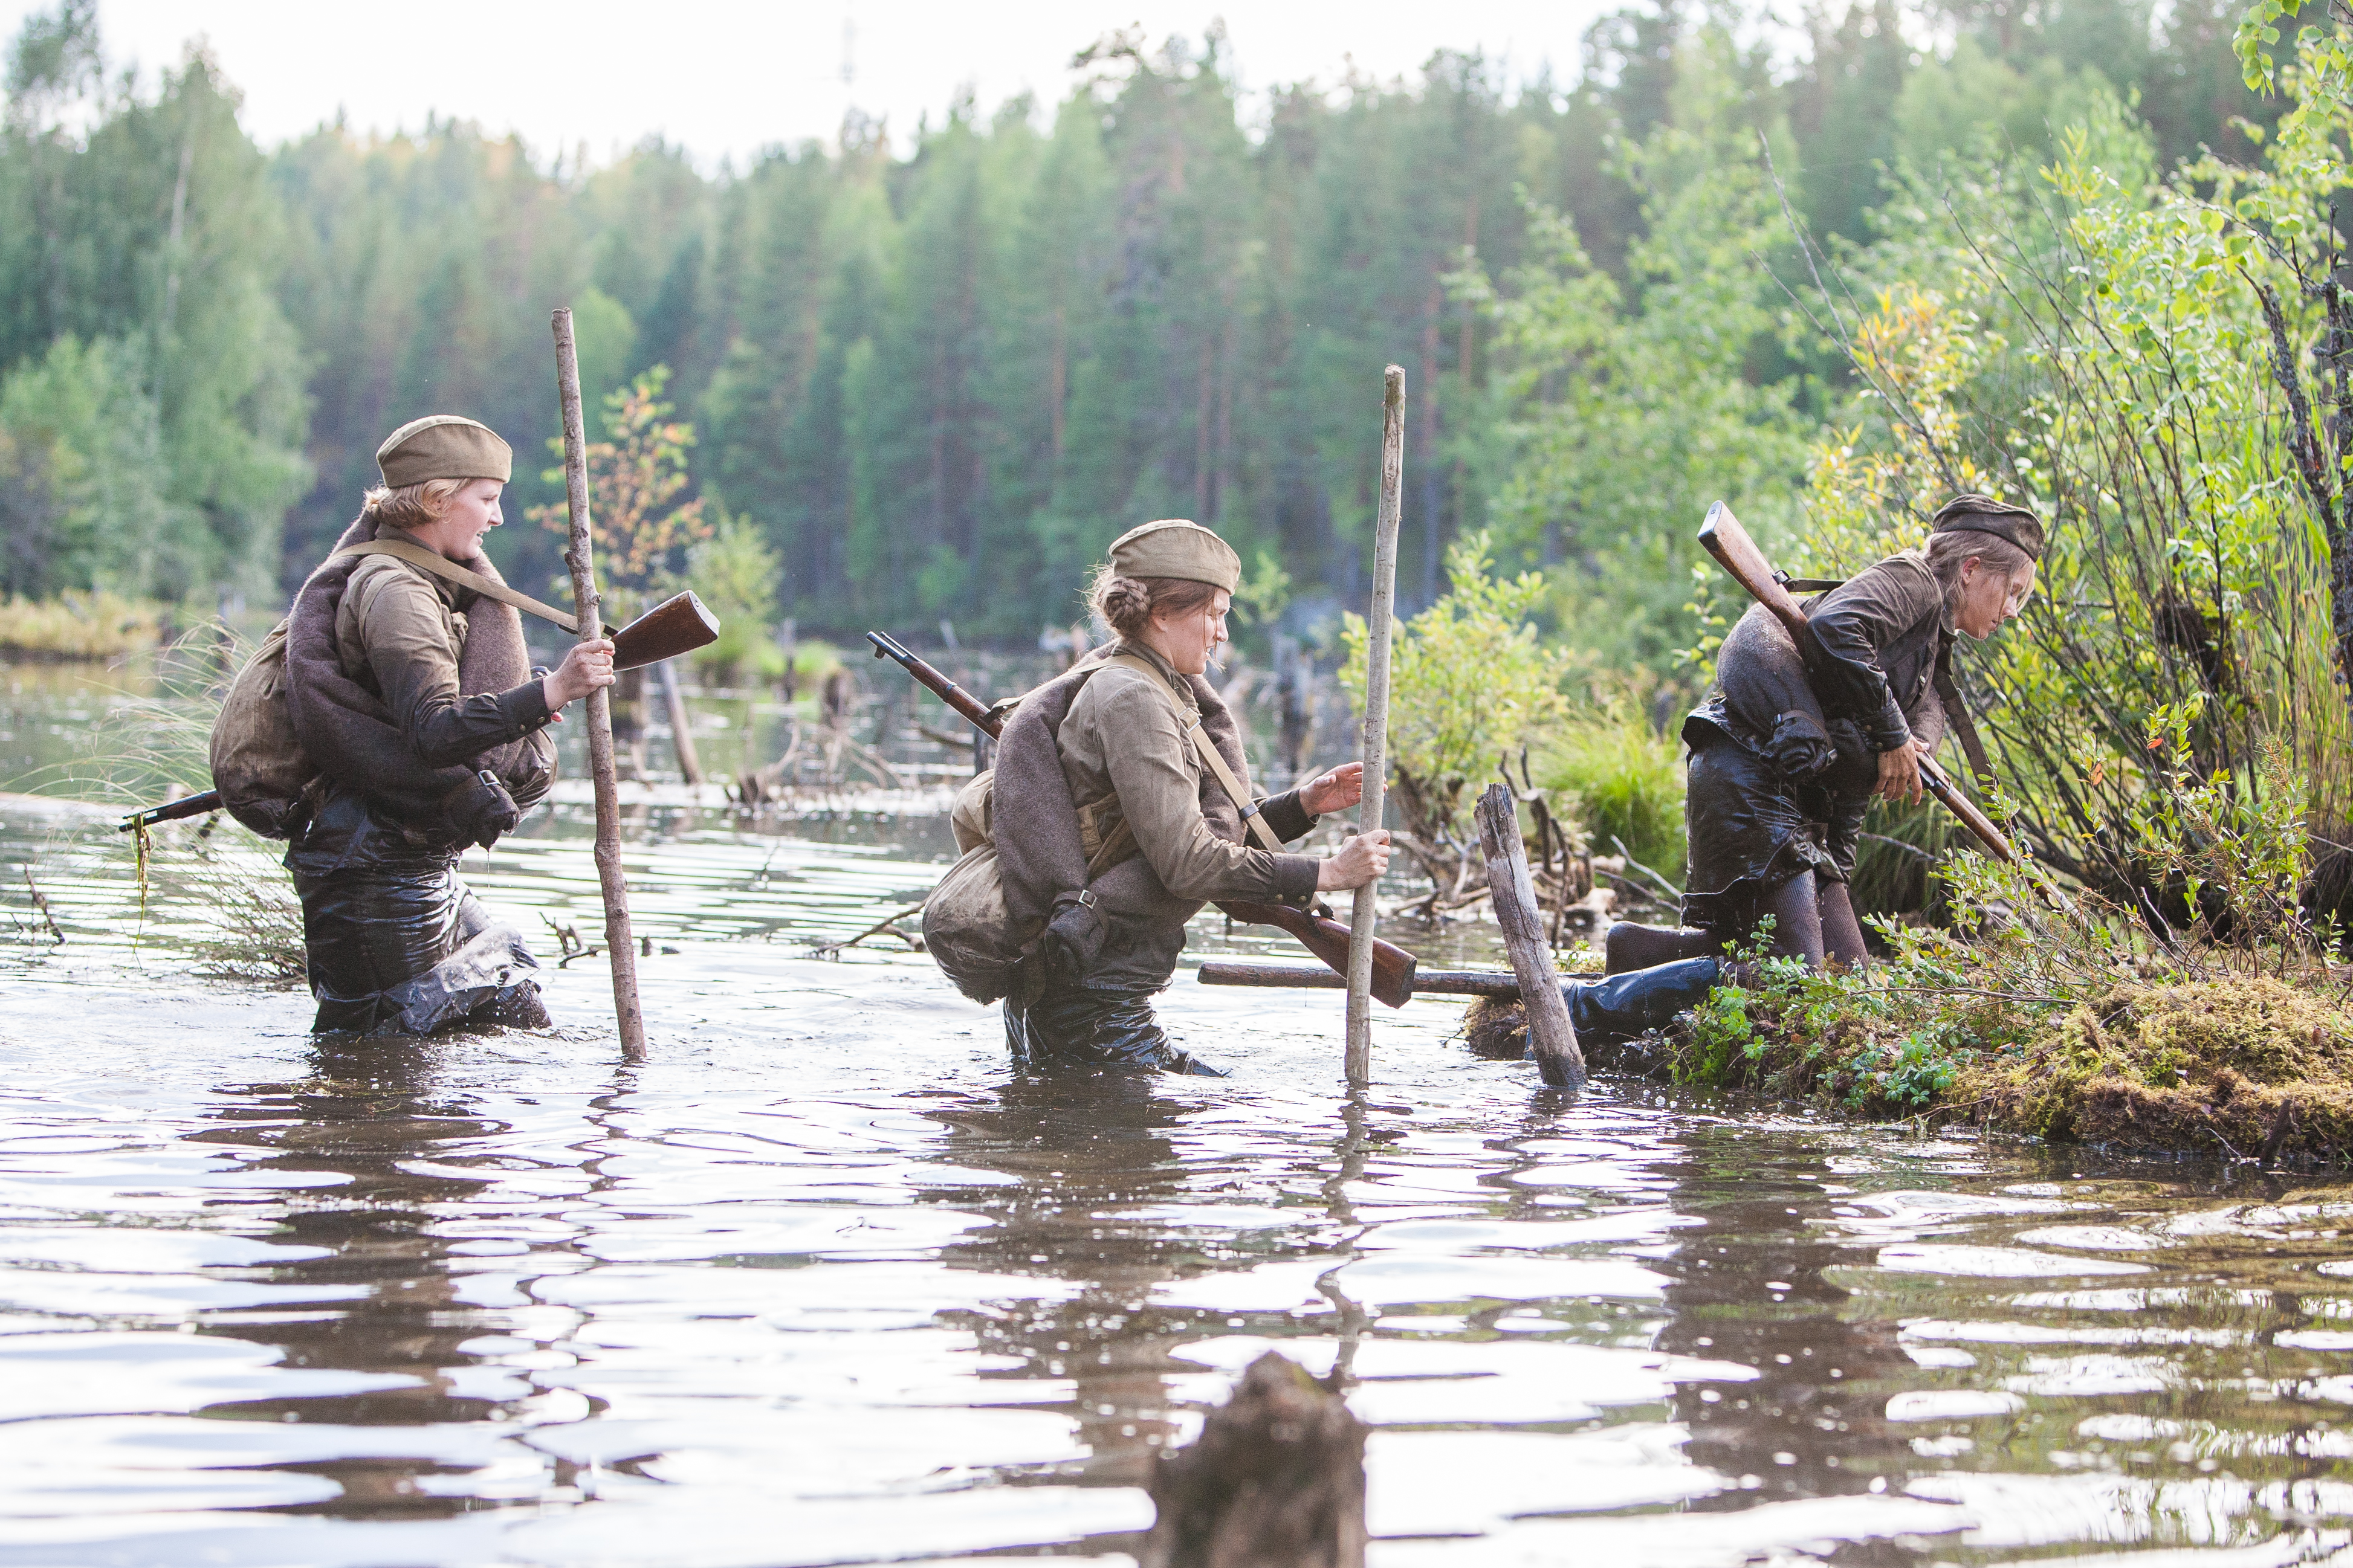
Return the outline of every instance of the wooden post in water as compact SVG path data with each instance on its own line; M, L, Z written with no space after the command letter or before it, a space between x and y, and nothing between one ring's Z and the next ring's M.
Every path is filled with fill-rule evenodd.
M691 716L685 703L672 660L664 659L655 667L663 695L678 762L685 783L691 785L702 784L703 777L691 731Z
M641 1058L646 1039L637 984L637 947L631 930L625 875L620 861L620 839L609 688L592 689L586 700L588 749L595 795L596 824L594 857L598 870L606 918L606 944L611 969L618 1030L626 1058ZM594 579L584 422L572 313L567 306L552 312L563 427L570 535L565 558L573 578L575 616L580 641L591 641L601 636L600 597Z
M1250 1366L1226 1405L1208 1413L1197 1441L1180 1451L1159 1455L1149 1489L1157 1511L1155 1522L1137 1559L1143 1568L1363 1568L1366 1548L1365 1451L1367 1429L1339 1397L1278 1352L1269 1351Z
M1405 372L1393 363L1386 368L1382 454L1371 604L1367 619L1368 659L1362 750L1363 779L1362 832L1381 827L1385 810L1386 737L1389 706L1390 646L1402 489ZM1377 895L1377 881L1356 889L1351 923L1346 1017L1345 1077L1351 1087L1370 1083L1370 994Z
M1514 796L1504 785L1491 784L1478 801L1475 812L1493 908L1517 980L1528 1026L1530 1047L1545 1083L1556 1087L1581 1089L1586 1080L1586 1068L1560 984L1517 823Z

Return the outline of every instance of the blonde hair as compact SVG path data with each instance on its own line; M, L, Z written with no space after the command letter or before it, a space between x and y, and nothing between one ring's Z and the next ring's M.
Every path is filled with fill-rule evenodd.
M1089 607L1123 639L1140 638L1156 614L1180 615L1209 604L1219 590L1216 584L1186 579L1161 577L1130 578L1120 574L1107 563L1097 570L1087 593Z
M1949 530L1930 535L1924 552L1948 605L1954 603L1959 592L1963 567L1969 559L1978 559L1987 569L2009 578L2035 562L2025 551L2000 536L1977 531Z
M363 511L379 525L409 530L432 523L447 510L451 499L471 481L464 478L438 478L398 488L381 486L372 488L364 494Z

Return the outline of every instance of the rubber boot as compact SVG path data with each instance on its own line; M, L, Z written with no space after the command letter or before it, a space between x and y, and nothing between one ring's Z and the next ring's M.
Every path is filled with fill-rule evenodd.
M406 1034L421 1036L483 1012L487 1023L535 1016L543 1025L546 1016L537 1001L538 985L529 973L537 964L512 927L490 925L427 973L385 992L383 1005L391 1027Z
M1719 982L1722 969L1715 957L1699 957L1664 963L1599 980L1567 980L1562 984L1572 1023L1580 1040L1628 1040L1667 1026L1678 1014L1696 1006Z
M1615 974L1650 968L1656 965L1715 955L1722 942L1715 931L1701 928L1654 926L1621 921L1610 926L1604 939L1605 973Z

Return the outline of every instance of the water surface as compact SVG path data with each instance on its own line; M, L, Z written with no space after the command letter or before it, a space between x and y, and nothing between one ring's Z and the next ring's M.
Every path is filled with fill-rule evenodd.
M205 979L185 940L222 918L200 898L137 887L121 842L82 817L12 802L0 820L0 1564L812 1564L886 1562L1124 1562L1152 1515L1141 1486L1155 1449L1187 1440L1242 1366L1270 1345L1343 1379L1368 1423L1373 1561L1385 1568L1528 1563L2006 1563L2099 1556L2230 1568L2339 1555L2353 1534L2353 1191L2193 1164L2131 1163L1746 1108L1605 1079L1573 1101L1451 1041L1459 1009L1421 1001L1379 1022L1371 1092L1341 1089L1338 996L1172 986L1165 1012L1229 1080L1016 1075L997 1023L890 942L808 956L919 897L947 852L935 818L752 824L714 810L647 809L631 845L650 1051L621 1062L601 963L547 970L557 1030L352 1047L313 1043L301 995ZM575 819L468 859L468 876L555 951L543 918L595 933L594 876ZM1203 921L1197 948L1264 947ZM32 912L26 868L67 940Z

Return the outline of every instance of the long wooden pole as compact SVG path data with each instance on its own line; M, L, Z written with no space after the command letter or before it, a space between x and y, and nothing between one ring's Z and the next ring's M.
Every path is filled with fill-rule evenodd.
M1363 784L1362 831L1374 831L1382 826L1385 809L1386 742L1389 704L1390 647L1401 502L1404 437L1405 372L1393 363L1386 368L1382 453L1372 595L1367 620L1368 658L1362 749ZM1346 1017L1345 1077L1351 1087L1370 1083L1372 960L1377 914L1377 888L1369 882L1356 892L1351 925Z
M620 833L608 688L593 689L586 701L588 748L597 821L594 854L600 879L618 1031L626 1058L641 1058L646 1041L636 971L637 951L628 911L626 879L620 859ZM572 312L565 306L552 312L564 436L569 533L565 559L572 574L575 618L582 642L601 637L600 599L594 577L584 421Z

